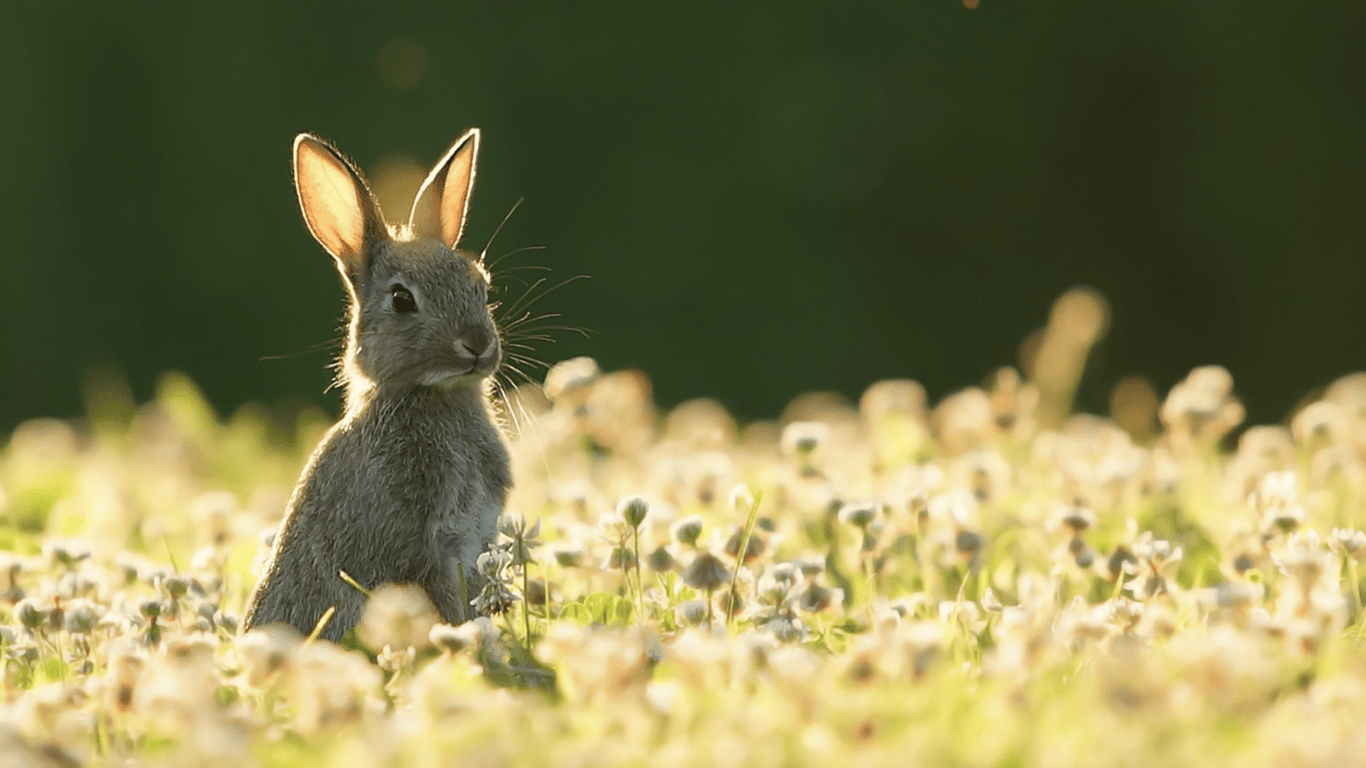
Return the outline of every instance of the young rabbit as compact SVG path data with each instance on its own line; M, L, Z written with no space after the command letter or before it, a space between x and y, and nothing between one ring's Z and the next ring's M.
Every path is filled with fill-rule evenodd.
M455 624L474 617L470 602L481 587L475 559L492 543L511 481L508 451L490 414L489 379L501 361L500 339L488 307L489 275L478 257L457 250L473 183L480 133L473 128L452 146L423 183L406 226L388 226L361 173L326 142L304 133L294 141L295 182L304 218L313 236L334 258L349 294L349 334L339 373L346 390L346 411L310 458L290 500L265 571L250 599L243 629L284 621L307 635L330 606L337 609L320 635L335 641L359 621L366 597L339 574L343 571L368 590L388 581L421 584L446 621Z

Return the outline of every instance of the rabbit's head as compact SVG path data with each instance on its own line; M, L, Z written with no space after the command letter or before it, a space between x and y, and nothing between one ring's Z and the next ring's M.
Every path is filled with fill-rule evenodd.
M350 295L350 329L342 374L352 397L373 388L470 387L492 374L501 359L501 344L488 307L489 275L480 258L457 250L474 178L479 132L473 128L456 142L435 167L419 190L407 225L388 226L361 173L328 143L305 133L297 137L294 147L295 182L303 214L311 233L334 258Z

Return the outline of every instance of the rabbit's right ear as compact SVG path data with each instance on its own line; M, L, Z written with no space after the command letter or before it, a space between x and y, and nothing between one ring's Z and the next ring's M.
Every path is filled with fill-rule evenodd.
M341 270L348 278L363 273L369 244L384 230L383 217L360 172L326 142L308 134L300 134L294 142L294 168L296 188L304 218L315 239L336 259Z

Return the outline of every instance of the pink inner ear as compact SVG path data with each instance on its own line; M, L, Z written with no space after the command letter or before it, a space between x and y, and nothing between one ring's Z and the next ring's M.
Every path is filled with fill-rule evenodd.
M303 214L313 235L331 255L343 261L348 261L358 255L363 248L365 223L357 184L346 167L330 151L307 138L301 137L296 150L296 185Z
M442 239L452 248L457 248L464 226L470 194L474 180L475 160L478 148L479 135L477 131L472 131L468 138L452 158L447 173L441 203L440 219Z

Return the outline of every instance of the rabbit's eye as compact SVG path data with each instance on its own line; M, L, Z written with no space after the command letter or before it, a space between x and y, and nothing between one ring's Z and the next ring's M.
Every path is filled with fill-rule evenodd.
M407 289L398 285L394 285L391 289L392 304L395 311L401 313L412 313L417 311L417 305L411 292Z

